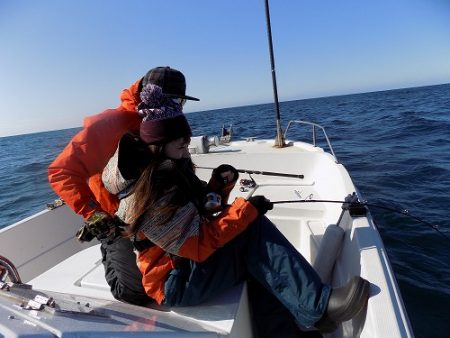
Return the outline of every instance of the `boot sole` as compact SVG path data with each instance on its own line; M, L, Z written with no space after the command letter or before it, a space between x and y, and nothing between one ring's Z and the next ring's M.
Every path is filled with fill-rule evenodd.
M338 323L348 321L361 311L364 306L368 300L370 288L370 282L358 276L356 276L351 279L358 279L357 283L353 282L352 287L350 292L350 296L347 302L345 307L341 309L341 311L330 314L330 319L334 322Z

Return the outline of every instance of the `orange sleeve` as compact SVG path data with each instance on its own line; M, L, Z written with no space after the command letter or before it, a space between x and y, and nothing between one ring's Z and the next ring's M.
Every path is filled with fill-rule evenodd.
M199 235L190 237L183 244L179 251L179 255L200 262L206 260L214 251L223 246L245 230L249 224L257 218L258 213L255 207L249 202L242 198L238 198L216 218L210 221L202 223L199 230Z
M54 191L77 213L88 219L96 211L105 211L113 214L118 204L117 198L105 189L101 180L101 173L110 158L114 153L121 136L128 131L137 129L141 120L136 113L117 109L118 110L109 110L85 120L85 128L77 134L48 168L48 176L49 182Z
M142 281L147 294L161 304L165 297L164 292L164 284L167 278L167 274L174 268L174 260L172 255L184 257L199 262L204 261L219 248L223 246L244 231L248 226L252 222L257 218L258 214L256 208L243 198L235 199L233 204L224 210L218 218L208 222L200 223L199 227L193 227L199 231L195 231L186 239L182 239L183 243L179 249L175 251L168 249L166 245L159 246L161 237L169 237L169 242L177 241L183 237L182 232L190 230L178 228L174 232L165 234L161 236L164 231L163 226L158 225L151 231L155 236L148 237L155 245L148 248L140 252L138 258L138 264L143 276ZM142 229L139 231L139 237L144 235L147 236L151 234Z

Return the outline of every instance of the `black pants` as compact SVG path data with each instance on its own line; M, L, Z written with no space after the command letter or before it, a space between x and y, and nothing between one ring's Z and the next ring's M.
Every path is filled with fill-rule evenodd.
M105 277L113 295L117 299L129 303L139 305L143 305L153 301L145 292L142 283L142 275L136 263L136 258L131 241L127 238L122 238L118 237L112 241L102 241L101 248L102 256L102 260L105 270Z

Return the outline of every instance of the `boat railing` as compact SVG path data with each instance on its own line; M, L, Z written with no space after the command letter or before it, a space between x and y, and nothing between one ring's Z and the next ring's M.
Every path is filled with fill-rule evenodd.
M308 125L312 127L312 144L315 148L316 147L317 139L317 129L321 130L324 136L328 146L330 152L334 158L336 163L339 163L327 134L324 128L320 125L312 122L300 120L290 120L285 130L284 135L284 139L287 140L287 134L292 124Z
M0 290L5 284L7 276L13 283L16 283L21 284L22 282L19 274L15 266L10 260L5 257L1 255L0 256Z

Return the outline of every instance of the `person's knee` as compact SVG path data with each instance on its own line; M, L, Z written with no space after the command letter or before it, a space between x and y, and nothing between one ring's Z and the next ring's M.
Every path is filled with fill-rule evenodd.
M145 293L144 288L140 291L131 290L126 286L117 284L111 291L114 297L118 300L136 305L142 305L147 304L153 300Z

